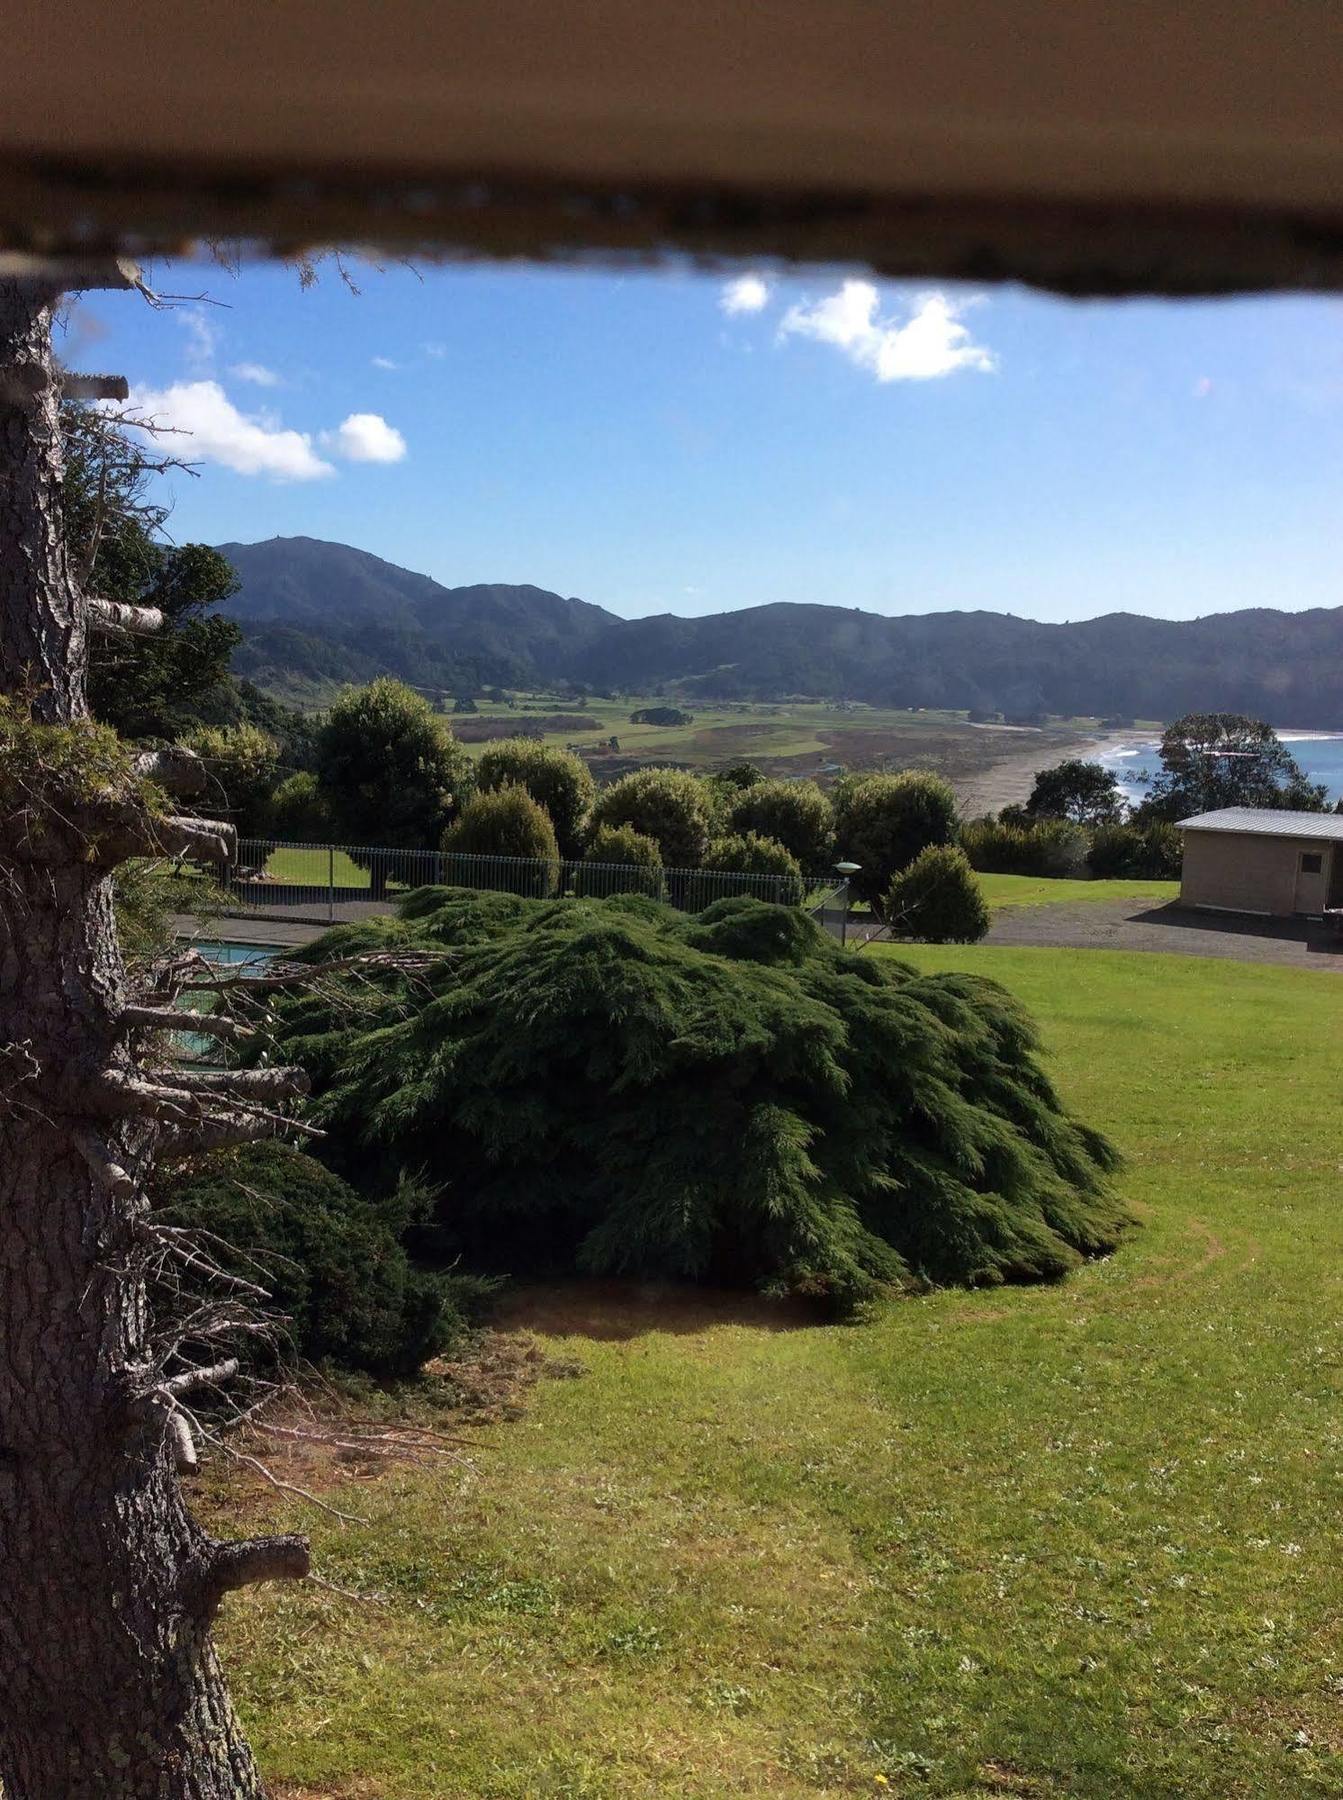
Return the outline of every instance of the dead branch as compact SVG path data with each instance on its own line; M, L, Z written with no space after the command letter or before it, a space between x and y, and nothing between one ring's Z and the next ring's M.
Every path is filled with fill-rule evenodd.
M107 1143L95 1133L81 1130L74 1133L74 1143L97 1180L103 1182L117 1198L125 1199L136 1191L136 1185L131 1175L115 1160Z
M206 784L207 772L203 760L194 752L183 746L169 746L163 748L135 753L131 759L132 773L141 778L153 781L156 785L177 797L190 798L202 792ZM148 612L154 609L135 609Z
M240 1102L273 1101L302 1097L310 1092L311 1082L306 1070L295 1065L269 1068L205 1072L179 1071L163 1072L167 1078L186 1092L218 1097L222 1100Z
M181 1032L185 1030L225 1041L237 1041L255 1036L255 1029L241 1021L215 1014L196 1013L167 1007L133 1005L122 1008L118 1022L127 1027Z
M251 1468L276 1490L303 1499L329 1515L345 1523L365 1525L367 1520L337 1508L305 1488L276 1476L259 1458L225 1443L214 1433L208 1433L212 1441L229 1456Z
M129 398L129 384L125 376L100 374L76 374L65 370L60 377L63 395L66 399L80 402L105 401L127 402Z
M178 1409L168 1411L166 1422L169 1437L172 1443L176 1467L181 1472L196 1469L199 1460L194 1434L185 1414Z
M230 1357L212 1365L188 1370L164 1379L159 1385L161 1391L172 1396L178 1396L188 1393L201 1386L220 1386L238 1376L240 1365L238 1357Z
M206 1586L216 1598L231 1590L266 1581L304 1579L310 1574L311 1562L308 1539L294 1533L233 1542L212 1542L207 1552Z
M162 631L165 617L160 609L126 604L91 596L86 601L88 621L94 631L111 636L129 636L152 635Z

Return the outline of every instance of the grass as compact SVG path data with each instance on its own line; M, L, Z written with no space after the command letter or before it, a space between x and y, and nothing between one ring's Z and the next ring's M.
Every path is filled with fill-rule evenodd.
M1177 898L1180 884L1174 880L1120 879L1094 880L995 874L979 874L978 879L986 900L992 908L1029 907L1066 903L1140 900L1159 906Z
M1123 1189L1146 1222L1127 1248L1054 1288L942 1293L892 1304L862 1325L769 1330L750 1309L631 1306L607 1315L608 1337L559 1334L551 1347L585 1364L584 1379L542 1383L522 1421L488 1428L468 1464L348 1487L368 1526L315 1525L320 1570L335 1583L378 1589L385 1603L361 1606L320 1590L256 1590L227 1604L223 1643L246 1721L281 1792L379 1796L387 1800L863 1795L1113 1797L1322 1795L1343 1792L1340 1473L1343 1264L1338 1103L1343 1057L1333 979L1288 969L1115 952L917 947L899 953L919 966L977 969L1005 981L1042 1021L1050 1066L1070 1102L1127 1151ZM304 1516L287 1502L233 1499L233 1507L278 1529ZM550 1330L565 1318L563 1291L551 1297Z

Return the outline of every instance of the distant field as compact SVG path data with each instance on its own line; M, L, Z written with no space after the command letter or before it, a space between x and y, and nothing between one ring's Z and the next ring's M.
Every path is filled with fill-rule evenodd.
M835 768L935 767L960 783L983 775L1005 757L1038 754L1041 768L1060 759L1086 735L1103 736L1096 721L1059 722L1038 730L1006 730L970 725L964 713L841 705L819 702L745 702L685 708L694 714L689 726L665 727L629 724L629 714L646 706L670 703L655 697L624 697L617 701L583 700L582 711L599 722L597 731L547 731L543 742L575 745L585 754L598 778L650 756L708 771L740 758L756 762L770 773L834 778ZM560 702L548 695L521 698L518 707L465 716L460 722L473 739L490 726L508 734L559 710ZM465 746L478 757L484 744L475 740ZM619 752L605 748L610 736L618 738Z

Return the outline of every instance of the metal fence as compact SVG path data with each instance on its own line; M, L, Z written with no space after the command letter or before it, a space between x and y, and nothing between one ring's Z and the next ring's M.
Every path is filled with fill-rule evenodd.
M419 887L443 885L482 891L508 892L531 898L578 896L602 898L625 893L645 894L687 911L698 911L724 896L746 895L823 912L843 889L837 878L642 867L568 859L548 860L359 846L298 844L269 840L242 840L225 883L228 913L266 919L334 923L390 912L400 894Z

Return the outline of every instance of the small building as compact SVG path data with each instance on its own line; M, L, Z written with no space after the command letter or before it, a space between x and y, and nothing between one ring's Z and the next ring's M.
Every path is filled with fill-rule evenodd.
M1181 902L1188 906L1280 917L1322 914L1326 909L1343 908L1343 815L1237 807L1196 815L1178 823L1183 836Z

